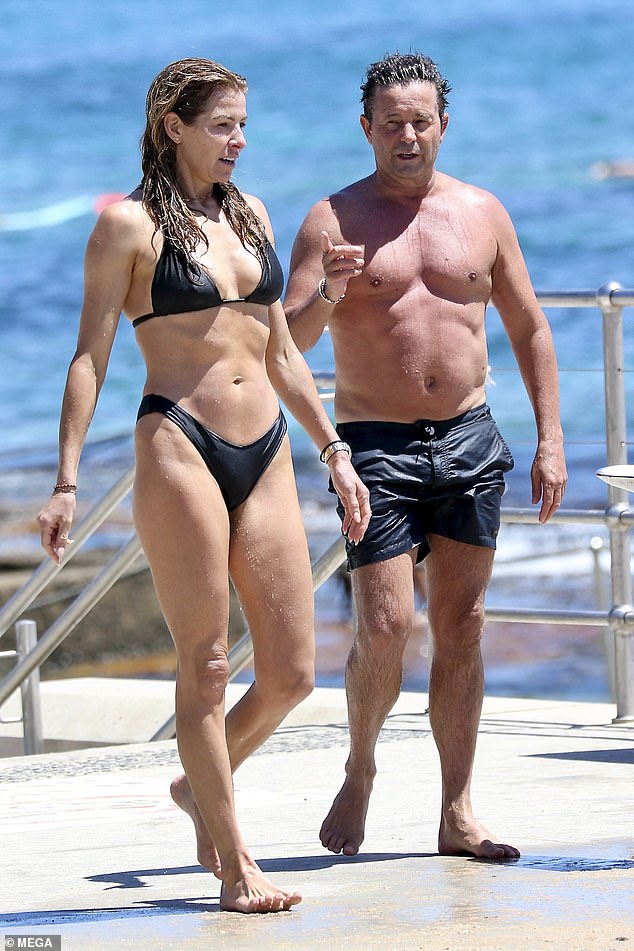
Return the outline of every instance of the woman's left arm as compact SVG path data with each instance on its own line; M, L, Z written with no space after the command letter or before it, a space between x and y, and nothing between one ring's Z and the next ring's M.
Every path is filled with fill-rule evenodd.
M321 453L332 444L341 442L335 429L320 399L311 371L292 338L281 302L277 301L269 307L269 337L265 357L267 374L278 395L313 441ZM345 515L342 527L344 535L352 542L358 543L365 533L371 516L368 490L358 476L353 466L348 452L343 448L325 454L333 486L344 507ZM270 243L274 247L274 236L266 208L258 198L244 194L245 199L249 203L264 225Z
M320 399L309 367L292 339L280 301L269 307L269 320L270 334L266 352L266 364L268 376L279 397L306 431L321 452L330 444L340 442L338 435ZM351 542L359 542L365 533L371 516L368 490L359 478L345 448L328 455L327 461L333 485L345 509L343 532Z

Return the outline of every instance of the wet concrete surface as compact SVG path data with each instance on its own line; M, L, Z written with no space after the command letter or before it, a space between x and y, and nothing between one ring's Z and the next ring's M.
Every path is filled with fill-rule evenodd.
M322 849L317 831L341 782L346 754L345 699L342 690L317 690L265 746L240 768L235 778L237 810L243 833L261 867L275 883L301 890L304 901L287 914L248 916L219 912L219 881L196 864L190 822L170 801L167 785L179 767L175 743L139 744L1 761L0 828L2 841L0 935L61 935L63 951L114 949L281 949L311 948L396 949L571 949L589 951L634 947L634 729L614 723L611 705L492 698L485 700L474 781L474 803L477 814L495 834L523 850L519 861L499 863L436 854L440 782L437 756L421 694L404 693L387 722L377 749L377 776L361 853L353 858L334 855Z

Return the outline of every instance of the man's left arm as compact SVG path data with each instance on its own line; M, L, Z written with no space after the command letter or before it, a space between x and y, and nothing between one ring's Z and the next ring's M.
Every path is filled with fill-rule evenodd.
M563 499L567 480L560 412L558 371L555 350L550 326L536 298L512 222L503 207L491 196L491 219L496 233L498 248L496 260L492 270L492 286L491 301L498 311L512 346L535 416L538 440L536 453L531 468L532 504L540 504L539 522L545 523L557 510Z

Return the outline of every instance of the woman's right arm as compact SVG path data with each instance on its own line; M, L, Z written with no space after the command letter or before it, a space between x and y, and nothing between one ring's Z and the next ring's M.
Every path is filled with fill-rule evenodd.
M83 303L76 349L69 367L62 405L59 432L59 463L56 490L37 516L40 527L42 545L49 556L59 564L68 543L68 535L74 518L76 501L74 489L82 449L104 379L120 315L129 290L139 245L139 227L129 202L119 202L103 211L89 239L85 257Z

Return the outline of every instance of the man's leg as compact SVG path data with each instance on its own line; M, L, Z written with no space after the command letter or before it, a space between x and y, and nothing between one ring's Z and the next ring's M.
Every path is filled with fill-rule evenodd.
M415 557L416 550L388 560L360 567L352 572L352 589L356 613L356 627L355 640L346 665L346 684L350 738L350 753L346 765L346 779L321 827L320 836L323 846L334 852L352 855L357 853L364 837L366 815L376 769L374 753L378 736L385 719L399 695L402 678L403 653L413 625L414 614L413 564Z
M484 619L484 596L491 574L494 553L492 549L464 544L431 534L428 538L431 551L425 562L426 570L429 622L433 638L433 655L429 686L430 722L440 756L442 779L442 807L438 845L440 854L468 853L491 859L518 858L520 853L512 846L494 841L489 833L473 815L470 797L471 780L484 687L481 641Z

